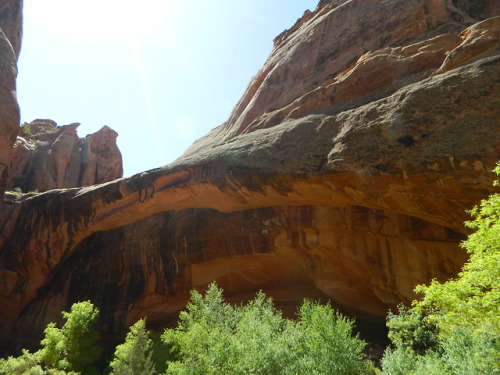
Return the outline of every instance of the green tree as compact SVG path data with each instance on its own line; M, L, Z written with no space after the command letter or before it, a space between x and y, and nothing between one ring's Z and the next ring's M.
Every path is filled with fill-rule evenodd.
M42 375L46 373L43 370L39 365L37 356L35 354L31 353L24 349L22 355L18 357L10 357L6 359L0 359L0 375Z
M152 352L153 342L149 337L149 333L146 329L146 324L144 319L141 319L134 324L130 329L123 344L117 346L115 351L114 358L110 365L112 369L111 375L151 375L155 374L154 364L152 360Z
M93 328L98 317L98 309L92 305L89 301L72 304L71 312L63 312L62 314L66 321L62 328L57 328L54 323L50 323L45 330L45 337L41 342L42 348L38 353L41 364L48 368L58 369L68 371L74 371L84 375L98 373L93 366L94 361L100 356L101 350L96 344L100 334Z
M365 374L372 372L370 363L364 360L363 350L366 345L363 341L352 335L354 321L333 310L330 305L321 305L306 300L299 309L299 322L293 322L298 333L295 337L291 336L290 348L293 352L298 349L296 360L291 362L287 373L292 374ZM286 331L283 336L288 342L289 338ZM298 346L296 343L297 337L300 341Z
M92 365L95 360L99 357L101 350L96 344L99 335L93 328L98 316L98 310L89 302L74 303L70 312L63 312L62 314L66 321L62 328L58 329L54 323L49 323L44 332L46 337L41 341L42 349L33 354L24 349L21 356L8 358L0 361L0 375L89 375L98 373Z
M431 324L426 317L410 308L400 305L398 314L389 313L387 319L387 325L389 329L388 337L396 347L411 349L413 351L419 354L425 354L428 350L437 348L438 342L438 330L435 324Z
M24 349L22 355L18 357L10 357L6 359L0 359L0 375L79 375L79 373L51 368L41 365L40 361L39 352L35 353L31 353Z
M472 210L473 220L465 223L476 231L461 245L470 253L470 257L457 278L441 283L434 280L427 286L417 286L416 291L424 295L423 300L414 302L410 315L415 323L415 316L421 323L412 325L409 316L390 316L388 324L394 347L386 351L382 363L385 374L458 374L468 375L479 374L490 375L500 373L500 194L493 194ZM426 341L429 337L438 339L435 345L426 346ZM415 350L415 342L426 350ZM500 164L494 171L500 175Z
M371 364L364 360L362 350L366 344L352 335L353 322L334 311L330 305L323 306L307 301L299 308L299 319L295 321L284 319L279 311L275 309L271 299L260 293L246 305L234 306L224 302L222 291L215 284L211 284L204 297L196 291L191 292L191 299L186 311L181 313L178 328L166 330L162 338L169 348L173 358L168 364L167 374L262 374L368 374L371 370Z

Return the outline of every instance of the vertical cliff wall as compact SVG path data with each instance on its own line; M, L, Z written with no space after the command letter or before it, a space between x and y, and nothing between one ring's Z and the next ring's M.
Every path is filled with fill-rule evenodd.
M19 110L16 97L16 88L15 79L17 75L17 58L20 51L22 35L22 0L7 0L0 3L0 201L2 200L7 180L7 167L10 161L10 154L16 137L20 119Z
M6 36L12 47L17 59L20 53L22 41L23 27L23 0L3 0L0 5L0 28Z

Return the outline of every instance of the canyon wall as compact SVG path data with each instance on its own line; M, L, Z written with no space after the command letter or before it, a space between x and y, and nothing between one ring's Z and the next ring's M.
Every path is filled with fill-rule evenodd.
M0 330L5 333L2 344L22 345L39 339L43 327L76 301L90 299L103 311L99 328L110 337L123 333L127 326L146 315L152 328L161 328L173 323L193 287L202 290L214 279L224 288L229 301L243 301L262 288L289 314L304 297L331 301L335 306L365 320L383 322L388 309L414 298L413 286L434 279L444 280L455 275L467 257L458 244L468 233L462 224L468 217L466 211L493 191L491 170L500 156L500 88L499 19L496 1L398 0L321 0L314 12L308 12L290 29L278 36L268 61L253 79L228 120L198 141L171 165L126 178L88 187L52 190L3 205L0 209L0 305Z
M6 36L12 47L17 60L19 56L22 42L23 26L23 0L3 0L0 5L0 28Z
M20 118L16 95L17 58L20 51L22 35L22 0L7 0L0 3L0 202L3 198L8 175L7 165L9 165L11 152L17 134Z
M53 189L93 185L123 177L122 157L116 143L117 133L105 125L102 129L81 139L77 134L78 123L60 126L50 120L35 120L30 123L23 124L14 145L9 166L9 176L7 182L7 190L19 189L23 192L37 191L41 192Z

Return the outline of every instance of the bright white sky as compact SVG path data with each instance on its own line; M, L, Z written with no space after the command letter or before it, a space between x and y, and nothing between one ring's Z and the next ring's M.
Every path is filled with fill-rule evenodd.
M167 164L182 154L195 140L226 120L231 110L243 93L248 83L264 63L271 50L273 38L285 29L291 27L306 9L313 10L319 0L48 0L24 0L24 38L19 62L18 87L18 98L21 108L22 122L29 122L37 118L54 119L59 125L80 122L79 135L83 137L107 125L119 132L118 145L123 155L125 176Z

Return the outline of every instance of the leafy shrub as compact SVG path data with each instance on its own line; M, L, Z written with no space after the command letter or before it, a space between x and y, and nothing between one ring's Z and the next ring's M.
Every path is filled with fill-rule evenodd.
M419 354L423 354L430 349L436 349L438 342L438 330L436 326L428 321L426 317L407 307L400 305L398 314L388 313L387 320L387 326L389 329L389 338L396 347L401 348L407 348L412 350Z
M23 134L29 136L33 133L32 132L30 124L26 122L24 122L21 126L22 135Z
M10 357L6 359L0 359L0 375L42 375L46 373L43 370L39 365L37 355L32 353L24 349L22 355L18 357Z
M211 284L204 297L196 291L191 292L191 299L186 311L181 313L178 328L166 330L163 336L164 341L170 349L173 359L168 362L167 374L338 374L365 374L370 372L371 366L363 357L362 351L366 343L351 335L353 322L334 311L329 305L323 306L307 301L300 308L298 321L285 320L279 311L274 308L272 301L262 293L258 293L255 299L244 305L236 307L224 302L222 292L215 284Z

